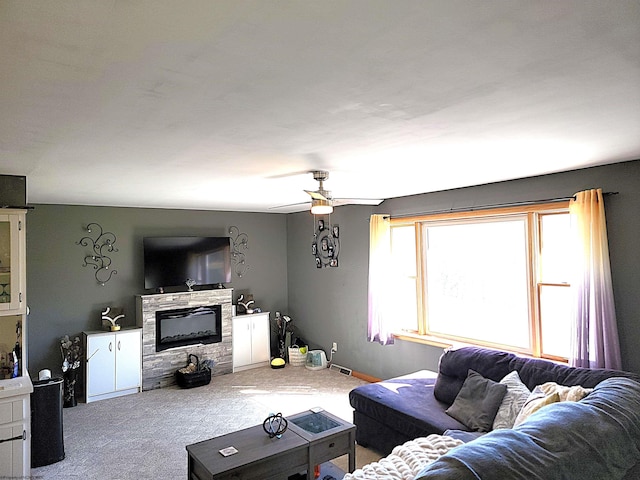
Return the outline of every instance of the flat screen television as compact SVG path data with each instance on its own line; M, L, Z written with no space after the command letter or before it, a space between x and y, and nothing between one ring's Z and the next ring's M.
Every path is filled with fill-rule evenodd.
M144 289L154 289L179 286L185 285L188 279L192 279L195 285L213 285L231 282L231 250L229 237L194 237L183 236L179 237L147 237L143 238L144 260Z

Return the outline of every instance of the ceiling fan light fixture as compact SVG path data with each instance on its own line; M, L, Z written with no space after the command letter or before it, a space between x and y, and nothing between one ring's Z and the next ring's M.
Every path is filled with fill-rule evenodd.
M333 206L330 200L324 199L312 199L311 214L316 215L325 215L333 213Z

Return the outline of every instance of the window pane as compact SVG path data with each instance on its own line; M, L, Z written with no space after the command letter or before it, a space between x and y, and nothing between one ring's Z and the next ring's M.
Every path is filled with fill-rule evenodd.
M540 309L542 336L542 353L562 357L568 358L570 349L571 321L571 288L567 286L558 286L540 285Z
M567 213L563 214L549 214L540 216L541 234L541 257L540 261L541 271L541 283L568 283L570 279L571 265L571 253L569 249L570 229L570 215Z
M398 301L394 303L394 309L397 314L396 327L403 330L418 331L416 284L416 257L415 228L413 224L409 226L391 227L392 257L393 278L389 281L397 289L395 297Z
M500 221L479 221L475 223L436 225L425 225L426 251L427 324L430 332L450 335L530 349L527 262L526 218L519 218Z

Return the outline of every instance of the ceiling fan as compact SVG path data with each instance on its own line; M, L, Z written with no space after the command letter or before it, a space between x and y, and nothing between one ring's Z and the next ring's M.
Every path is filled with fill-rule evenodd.
M335 206L354 204L367 205L379 205L384 199L362 198L333 198L330 191L324 189L324 182L329 178L329 172L322 170L312 170L308 172L312 174L314 179L319 183L318 189L314 191L308 190L304 190L311 198L309 202L303 202L275 207L273 208L279 208L310 204L310 212L315 215L326 215L332 213Z

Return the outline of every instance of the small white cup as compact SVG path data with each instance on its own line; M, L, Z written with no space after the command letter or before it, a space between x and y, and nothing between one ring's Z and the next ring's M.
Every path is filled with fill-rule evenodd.
M44 369L39 372L39 380L47 380L51 379L51 371L48 369Z

